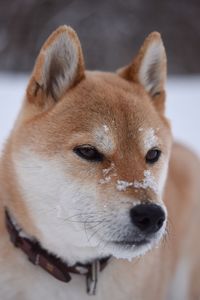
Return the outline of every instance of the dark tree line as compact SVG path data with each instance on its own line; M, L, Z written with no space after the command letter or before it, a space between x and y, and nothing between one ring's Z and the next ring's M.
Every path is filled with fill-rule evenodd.
M32 67L38 51L41 45L51 31L61 24L66 24L70 25L78 32L84 51L87 68L96 69L113 70L129 62L144 38L151 31L156 30L161 32L167 49L169 66L170 73L200 73L200 0L194 0L88 0L15 0L11 1L7 0L0 0L0 70L30 71Z

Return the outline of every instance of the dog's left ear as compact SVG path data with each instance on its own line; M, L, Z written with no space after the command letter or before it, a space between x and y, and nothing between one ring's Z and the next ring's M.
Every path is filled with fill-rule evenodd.
M149 94L155 102L154 102L161 110L164 103L165 93L164 91L166 79L167 67L166 53L160 34L157 32L152 32L145 40L137 55L134 59L132 63L128 66L119 70L118 73L119 75L128 80L138 83L144 87L144 88Z
M62 26L52 33L42 47L36 61L30 81L27 90L27 95L28 101L37 105L46 107L49 102L53 103L58 101L67 90L79 82L84 78L84 61L81 46L78 38L75 32L71 27L66 26Z

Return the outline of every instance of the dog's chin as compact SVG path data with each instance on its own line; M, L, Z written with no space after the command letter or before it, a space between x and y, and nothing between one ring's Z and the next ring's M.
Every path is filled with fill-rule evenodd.
M100 254L107 255L111 255L119 259L127 259L131 261L134 258L142 256L159 244L163 236L163 232L161 235L161 233L156 236L156 237L148 239L146 239L138 241L120 241L122 242L117 241L113 241L105 243L102 243L100 249L99 247Z
M144 255L147 252L152 249L154 243L150 241L143 244L141 243L140 245L136 244L132 244L132 245L128 243L127 244L123 243L117 243L113 242L107 243L105 247L100 247L100 254L107 255L111 255L119 259L126 259L131 260L136 257Z

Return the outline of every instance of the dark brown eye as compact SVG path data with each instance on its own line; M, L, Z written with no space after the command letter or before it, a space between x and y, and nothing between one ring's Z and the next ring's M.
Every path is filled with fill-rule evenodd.
M161 151L159 149L155 148L154 148L150 150L149 150L146 155L146 161L147 163L152 164L158 161L159 158L161 154Z
M82 145L75 147L73 150L78 156L86 160L90 161L94 161L98 162L103 161L104 157L102 153L101 153L94 147L90 145Z

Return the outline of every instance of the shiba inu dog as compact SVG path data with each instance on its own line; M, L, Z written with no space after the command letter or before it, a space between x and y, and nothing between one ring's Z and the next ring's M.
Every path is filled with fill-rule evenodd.
M143 300L185 299L190 300L200 299L200 244L199 240L200 210L200 165L198 159L190 151L179 145L173 143L170 125L165 115L166 54L160 35L156 31L149 35L131 64L114 73L86 71L80 43L76 34L70 27L62 26L52 33L43 46L36 61L26 92L22 108L3 152L0 168L0 300L38 300L91 299L118 300L122 299Z

